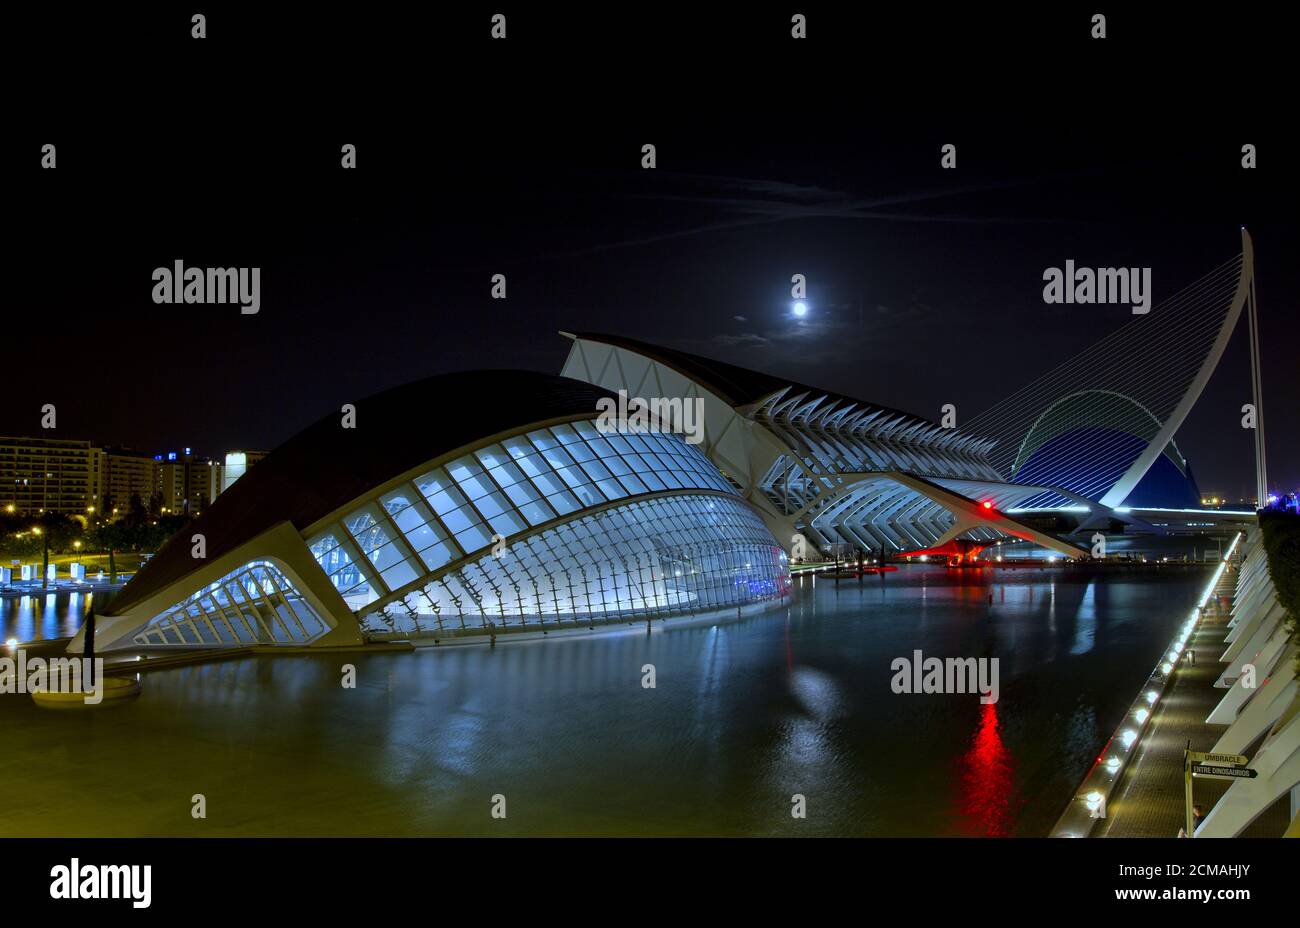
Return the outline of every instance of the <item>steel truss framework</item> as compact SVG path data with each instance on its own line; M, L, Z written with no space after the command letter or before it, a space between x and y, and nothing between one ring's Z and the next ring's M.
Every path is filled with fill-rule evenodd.
M824 551L841 544L887 552L927 547L961 533L989 540L1012 535L1032 540L1071 556L1083 553L1077 546L1019 523L1004 512L1032 500L1093 512L1088 500L1044 486L1021 486L1005 483L986 459L992 442L904 413L801 386L779 384L751 400L723 397L723 387L710 383L706 361L626 340L588 334L574 336L564 375L639 397L669 396L703 401L704 439L701 447L793 553L808 542ZM977 501L995 500L998 511L986 511Z
M1253 275L1253 247L1243 229L1241 254L968 425L969 431L946 427L913 415L626 338L590 333L564 334L573 341L563 374L633 396L698 398L705 404L705 451L793 551L805 539L824 549L843 543L890 552L932 547L960 535L986 540L1010 534L1068 554L1085 553L1064 538L1029 527L1019 516L1038 510L1064 515L1078 533L1106 523L1161 453L1186 475L1187 465L1172 439L1219 359L1243 306ZM1086 430L1106 435L1106 448L1070 447L1066 461L1053 443Z
M786 557L756 514L732 495L685 494L647 498L595 512L516 539L499 554L468 560L441 571L399 600L360 613L363 630L373 639L498 629L590 626L726 608L788 592Z
M139 645L165 645L234 647L253 645L306 645L325 634L330 627L304 598L279 566L269 561L261 560L246 564L193 594L185 600L151 620L133 639Z

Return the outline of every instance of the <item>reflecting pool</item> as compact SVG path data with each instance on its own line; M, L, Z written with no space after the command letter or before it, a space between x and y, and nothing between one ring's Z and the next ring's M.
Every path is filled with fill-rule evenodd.
M862 581L798 577L789 605L724 623L599 636L390 653L251 658L152 672L132 704L89 712L48 712L20 696L1 696L0 834L17 835L365 835L691 834L696 835L1044 835L1204 586L1208 569L1182 567L1097 573L1065 568L954 570L918 564ZM1000 700L986 706L973 694L898 695L891 691L891 661L920 649L926 657L998 658ZM46 623L53 619L11 615L6 601L5 623ZM195 794L206 797L207 819L190 816ZM356 665L356 688L342 687L344 663ZM805 796L807 818L792 818L793 795ZM494 796L505 796L506 818L492 818Z
M22 642L72 636L80 627L92 605L99 609L105 608L113 594L109 592L50 592L19 596L5 596L0 599L0 641L16 638Z

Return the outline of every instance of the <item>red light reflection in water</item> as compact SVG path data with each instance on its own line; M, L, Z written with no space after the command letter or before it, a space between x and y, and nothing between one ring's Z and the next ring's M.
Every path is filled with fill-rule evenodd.
M1003 743L999 733L996 703L981 705L980 725L974 737L972 747L962 759L960 811L967 820L965 824L968 832L983 836L998 837L1010 835L1013 826L1014 782L1013 759Z

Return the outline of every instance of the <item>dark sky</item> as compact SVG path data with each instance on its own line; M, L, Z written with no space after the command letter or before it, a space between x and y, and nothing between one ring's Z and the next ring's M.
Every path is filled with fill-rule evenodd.
M908 42L882 42L880 24L861 33L871 54L840 36L791 48L785 14L749 22L726 42L627 25L613 45L512 15L510 45L454 41L456 28L480 32L477 12L412 24L331 20L300 28L219 14L207 45L196 51L184 20L89 23L122 32L115 41L45 49L95 77L27 88L14 119L5 168L16 181L7 306L0 432L36 434L43 402L58 405L60 435L159 451L188 445L203 453L274 445L343 403L427 374L482 366L559 371L569 344L557 330L598 330L643 338L935 417L942 403L955 402L961 422L1132 318L1124 307L1044 306L1041 272L1070 258L1085 266L1151 266L1157 302L1238 253L1241 223L1256 237L1272 484L1290 490L1300 485L1300 442L1294 431L1297 271L1296 180L1280 125L1287 117L1266 98L1195 68L1194 47L1170 43L1187 74L1152 63L1151 45L1116 39L1103 55L1076 39L1043 48L1033 35L1075 34L1079 16L1041 19L976 50L917 22L891 24ZM1178 438L1205 491L1239 496L1254 487L1251 439L1237 423L1250 386L1245 339L1238 335ZM151 271L179 259L193 266L261 266L262 312L250 317L229 306L153 305ZM798 271L809 279L808 320L790 319L789 277ZM39 145L58 144L58 170L38 169ZM358 145L358 171L337 167L342 142ZM1260 146L1260 169L1239 168L1242 143ZM437 409L412 411L411 429L437 428ZM958 145L958 170L939 169L939 145ZM489 299L489 277L507 274L509 300ZM657 145L658 169L640 170L640 145Z

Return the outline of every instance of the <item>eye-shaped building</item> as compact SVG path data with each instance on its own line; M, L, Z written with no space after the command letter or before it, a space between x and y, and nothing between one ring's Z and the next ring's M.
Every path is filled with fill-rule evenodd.
M717 610L780 597L790 590L786 555L756 512L699 449L678 434L601 420L599 403L613 396L599 387L556 376L518 371L478 371L438 376L390 390L355 404L355 422L334 413L291 438L222 494L201 516L150 560L98 618L96 649L351 645L381 640L444 640L470 634L576 630ZM69 650L81 651L80 634Z

